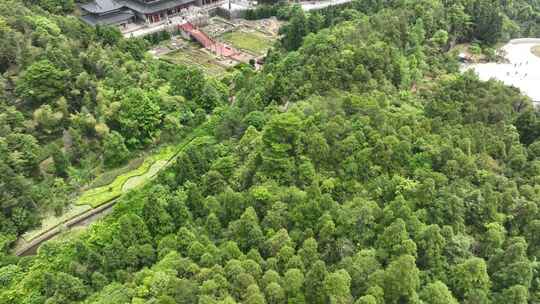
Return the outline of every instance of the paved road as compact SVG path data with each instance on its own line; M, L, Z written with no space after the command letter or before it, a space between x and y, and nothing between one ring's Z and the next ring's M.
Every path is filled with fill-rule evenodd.
M301 7L302 6L303 10L308 11L321 9L326 7L339 5L347 3L352 2L352 0L330 0L328 1L318 1L300 2Z

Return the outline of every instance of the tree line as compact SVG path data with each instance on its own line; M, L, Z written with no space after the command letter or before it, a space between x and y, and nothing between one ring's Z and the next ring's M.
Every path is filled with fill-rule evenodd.
M0 4L0 104L0 165L4 173L0 178L0 232L3 236L2 249L22 233L39 225L41 216L50 212L61 214L80 188L86 185L103 170L121 166L144 150L159 143L175 141L178 135L185 134L204 121L206 115L216 106L226 102L228 94L228 83L208 77L198 69L176 66L150 59L146 53L149 43L142 39L123 39L117 29L109 27L89 27L73 16L52 15L41 8L48 9L42 2L30 7L19 1L11 0Z
M515 89L494 81L482 82L472 73L460 74L455 54L450 49L453 42L473 40L491 43L471 9L486 10L481 16L502 16L504 25L514 24L522 35L531 29L539 13L534 2L504 1L482 6L483 1L364 1L308 14L294 7L280 41L269 53L260 73L244 64L219 81L205 76L196 70L157 62L144 56L136 40L127 42L98 27L93 52L81 52L82 68L91 68L100 93L91 113L103 118L129 153L163 139L180 140L184 131L205 121L203 131L153 183L122 198L111 215L81 234L58 242L45 243L34 257L2 256L0 272L0 303L242 303L431 304L464 303L523 304L540 302L539 255L540 140L538 111ZM26 82L42 78L25 76L25 69L12 87L5 85L9 94L36 94ZM42 77L53 84L68 76L59 64L53 76ZM45 93L58 98L71 95L48 90L53 85L44 85ZM52 71L37 60L34 75ZM21 116L24 104L11 106L13 117ZM168 127L167 122L178 118L178 129ZM124 152L105 149L112 157ZM44 98L41 104L50 104L51 97ZM112 142L111 149L123 145ZM530 8L527 15L520 8Z

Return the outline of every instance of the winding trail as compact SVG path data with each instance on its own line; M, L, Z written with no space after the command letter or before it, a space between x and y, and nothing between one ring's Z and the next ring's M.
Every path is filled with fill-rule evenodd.
M96 220L101 218L110 212L115 203L117 202L118 198L96 208L90 210L60 225L58 225L37 237L25 245L15 251L15 256L25 256L32 255L36 253L38 248L42 243L51 239L58 235L62 232L66 230L77 226L88 225Z
M122 196L131 190L151 181L159 172L170 165L177 157L181 151L198 137L199 130L195 130L191 135L186 138L170 159L166 160L159 160L152 164L148 171L142 175L134 176L125 181L122 187L122 193L109 201L97 207L84 212L64 222L53 227L16 249L14 253L17 256L23 256L34 255L41 244L56 237L61 233L76 227L88 226L94 222L102 218L111 212L113 207L119 200Z
M146 181L151 178L160 171L161 171L161 169L167 165L168 161L164 160L159 160L152 164L151 166L147 172L142 175L134 176L130 178L123 184L122 189L124 193L142 184Z

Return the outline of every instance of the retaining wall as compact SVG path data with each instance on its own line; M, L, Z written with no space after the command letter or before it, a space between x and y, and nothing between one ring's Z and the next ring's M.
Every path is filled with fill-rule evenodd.
M79 223L93 216L106 211L111 208L117 202L118 198L116 198L111 201L96 208L88 211L66 222L62 225L59 225L36 238L31 241L27 244L16 251L14 255L22 256L30 254L34 252L40 244L54 237L64 230L64 226L68 228L75 226Z

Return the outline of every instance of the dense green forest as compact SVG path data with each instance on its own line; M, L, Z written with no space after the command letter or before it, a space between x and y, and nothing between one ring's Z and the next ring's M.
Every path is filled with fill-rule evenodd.
M39 224L40 215L48 211L59 213L71 202L78 189L93 179L100 168L114 168L125 163L139 151L161 142L173 141L203 121L208 113L216 106L224 103L228 95L227 85L214 79L206 79L203 72L192 68L168 65L146 58L147 40L124 40L116 29L108 28L93 29L72 16L51 15L37 7L28 8L18 1L1 1L0 7L0 78L0 165L3 173L0 177L0 195L1 199L0 230L3 247L21 233Z
M70 14L75 4L65 0L7 1L0 2L0 168L0 234L0 303L116 303L375 304L419 303L515 304L540 303L540 117L526 96L495 81L481 82L471 73L459 74L453 45L473 41L488 51L497 42L519 36L540 36L540 2L533 0L493 1L486 0L360 1L307 14L298 7L287 7L281 41L269 53L260 72L245 64L217 80L192 67L172 65L149 57L147 40L125 39L113 28L90 28ZM64 241L44 243L36 256L16 257L7 254L17 236L40 223L40 215L51 210L60 213L99 170L118 167L142 151L162 143L181 141L195 127L205 134L191 141L173 164L148 185L121 198L111 214L80 235ZM52 160L52 169L43 168L45 159Z

